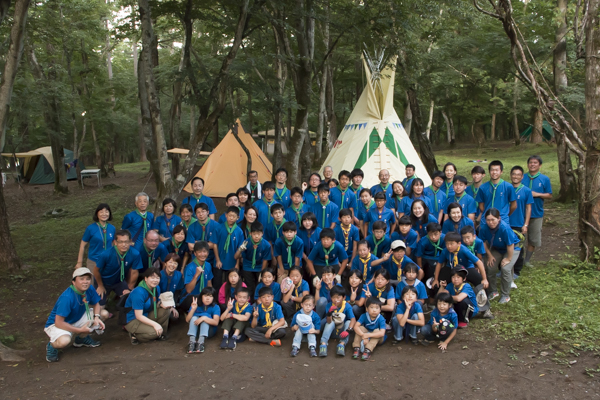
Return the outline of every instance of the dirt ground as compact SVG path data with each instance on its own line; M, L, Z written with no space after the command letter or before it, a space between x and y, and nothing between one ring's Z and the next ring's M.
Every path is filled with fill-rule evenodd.
M469 329L460 331L445 354L433 346L426 347L403 343L393 346L390 341L376 349L370 362L353 361L348 354L345 358L336 357L333 341L329 345L330 356L324 359L311 359L305 346L297 358L289 358L292 337L288 334L280 348L244 342L233 352L218 349L219 338L208 339L205 354L189 355L185 353L187 326L183 321L169 328L169 341L131 346L127 334L117 326L116 318L108 320L106 333L100 338L103 346L93 349L68 348L60 354L61 362L48 364L45 360L44 322L57 297L70 283L70 263L62 274L38 280L32 279L19 283L6 279L0 281L0 299L5 289L17 290L18 295L0 300L0 315L8 317L0 327L5 333L20 332L17 347L30 349L25 362L0 363L0 399L78 398L106 399L161 398L188 398L192 395L206 395L212 398L375 399L459 398L464 399L600 399L600 379L586 375L586 368L598 368L599 358L591 354L581 354L573 365L561 365L551 359L559 346L525 340L508 342L501 337L484 337L476 328L490 321L474 320ZM11 223L32 224L40 220L40 212L30 212L43 206L43 210L60 205L65 199L52 196L52 185L25 188L35 203L25 202L16 184L10 182L5 189ZM573 224L558 217L558 211L550 205L544 236L550 252L535 255L535 259L540 262L575 246ZM133 207L133 194L142 189L148 178L141 173L118 173L118 177L104 180L122 187L122 207ZM86 180L86 190L76 189L76 182L70 182L70 201L93 195L97 189ZM217 206L223 209L223 201L217 200Z

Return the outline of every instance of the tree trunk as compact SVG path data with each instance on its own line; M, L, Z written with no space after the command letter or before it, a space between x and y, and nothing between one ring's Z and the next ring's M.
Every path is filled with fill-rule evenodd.
M519 80L517 75L515 75L514 83L513 104L513 134L515 142L515 146L520 146L521 142L520 135L518 120L517 104L519 95L518 90Z
M335 96L333 82L333 69L330 62L328 68L327 90L326 93L326 103L327 107L326 110L328 119L327 140L327 147L328 151L331 151L337 139L337 119L335 111Z
M195 109L194 105L190 105L190 123L189 142L188 147L193 142L195 133Z
M138 116L138 134L140 149L140 161L143 162L147 161L146 150L146 146L144 134L144 128L142 120L142 115L141 112ZM138 70L139 66L138 65L139 61L137 40L133 39L133 55L134 73L134 77L138 80ZM139 93L138 95L138 104L141 108L141 104L139 104Z
M482 148L483 144L485 141L485 134L484 129L482 124L477 122L473 122L474 137L475 139L477 144L477 148L480 149Z
M250 153L248 149L243 142L239 137L238 132L239 125L236 123L232 125L231 129L232 133L246 155L247 157L247 163L246 176L247 178L249 174L252 169L252 158Z
M408 94L406 94L406 98L407 102L404 113L404 124L405 130L410 139L411 136L412 118L411 106L410 108L410 102L408 98Z
M453 122L452 117L449 110L447 115L443 109L442 111L442 115L445 121L447 130L447 141L450 145L454 145L455 143L455 135Z
M496 114L495 109L496 111L497 104L496 100L493 100L494 112L492 115L491 126L490 141L495 141L496 139ZM493 85L493 98L495 98L496 97L497 89L496 85Z
M428 173L431 175L439 168L430 144L422 129L421 116L415 85L413 84L408 88L407 93L413 118L413 122L415 129L415 133L418 139L421 158Z
M534 120L533 127L531 135L531 143L538 144L543 141L543 135L542 131L543 127L543 115L540 109L536 108L534 112Z
M433 121L434 107L434 102L435 101L431 100L429 115L429 117L426 130L425 133L426 138L427 136L427 140L431 142L431 129Z
M96 167L102 170L103 169L103 165L101 153L95 129L94 123L92 120L91 125L91 129L94 146L96 161Z
M326 98L328 75L328 63L329 55L323 63L321 70L321 82L319 90L318 126L317 131L315 154L314 158L315 164L321 163L323 144L323 138L326 127L327 113L326 102ZM323 22L323 41L325 49L328 49L330 45L329 40L329 5L327 1L325 8L325 19Z

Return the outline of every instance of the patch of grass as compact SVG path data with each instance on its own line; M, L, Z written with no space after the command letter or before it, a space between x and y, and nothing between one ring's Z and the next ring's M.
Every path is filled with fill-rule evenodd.
M572 349L598 351L600 347L598 340L600 336L600 273L594 265L581 263L574 256L566 255L563 260L553 260L544 265L539 265L533 269L525 268L517 282L518 289L511 291L511 302L504 306L493 305L496 318L488 324L477 326L483 330L508 339L528 337L535 340L542 339L547 341L566 345Z

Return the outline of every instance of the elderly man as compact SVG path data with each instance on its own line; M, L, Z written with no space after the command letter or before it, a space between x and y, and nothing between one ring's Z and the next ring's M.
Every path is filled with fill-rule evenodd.
M73 272L71 285L60 295L47 320L44 331L50 337L46 347L46 361L51 362L59 362L58 349L67 348L72 342L74 347L98 347L101 343L91 338L90 333L99 330L101 334L106 327L100 318L100 298L96 292L91 286L92 280L92 272L87 268L78 268Z
M131 233L133 245L137 246L142 244L147 232L150 230L154 219L154 215L146 210L149 204L149 196L143 192L139 192L135 198L135 203L136 209L128 214L124 217L121 229L127 230Z
M142 275L147 269L153 266L161 268L160 260L164 259L168 253L166 247L162 246L159 246L160 242L160 238L156 230L151 230L147 232L142 244L134 247L139 252L142 266L144 266L137 272Z
M323 179L322 183L326 183L329 184L329 183L333 177L333 169L330 165L326 166L325 167L323 170L324 179Z
M389 171L386 169L384 169L379 172L379 177L380 183L371 187L370 190L372 195L375 196L377 193L382 192L386 194L387 199L391 199L393 196L393 192L392 185L389 183L390 175Z

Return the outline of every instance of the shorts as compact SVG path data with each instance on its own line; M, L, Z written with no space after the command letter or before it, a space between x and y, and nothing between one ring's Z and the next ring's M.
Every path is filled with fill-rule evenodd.
M106 292L100 300L99 303L101 306L105 306L107 303L110 295L113 290L118 297L123 297L123 290L129 290L128 282L124 281L118 283L114 285L105 285L104 287ZM98 288L96 282L94 282L94 288Z
M539 218L531 218L529 222L527 237L528 244L533 246L537 248L537 247L541 247L542 243L542 231L543 217Z
M55 342L59 337L66 335L73 336L73 333L56 327L54 323L43 330L49 337L51 343ZM89 320L85 312L82 317L76 322L70 325L79 328L86 326L90 326L93 321Z

